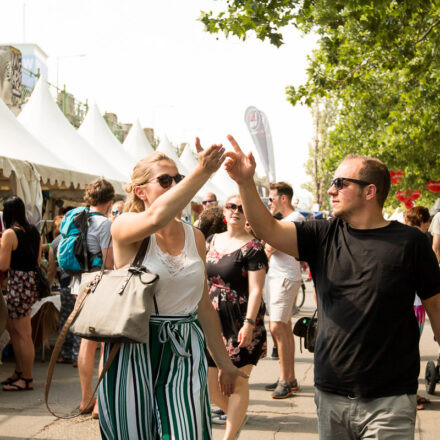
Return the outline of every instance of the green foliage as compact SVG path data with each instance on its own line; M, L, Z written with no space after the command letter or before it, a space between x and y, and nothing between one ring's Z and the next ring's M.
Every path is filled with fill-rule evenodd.
M373 1L355 0L250 1L229 0L225 11L215 16L211 13L202 13L201 19L210 33L223 32L227 35L232 34L244 39L249 32L253 32L262 40L266 40L278 47L283 43L282 28L291 24L306 33L313 31L319 36L318 47L309 58L308 77L305 84L287 87L287 98L294 105L299 103L311 106L318 100L329 99L336 103L336 122L328 138L329 152L323 165L324 170L331 174L340 160L349 153L366 154L380 158L393 170L401 169L407 174L399 186L393 185L391 191L402 189L422 189L422 196L416 203L430 206L437 196L426 189L425 184L429 179L440 180L440 0ZM390 207L400 205L393 195L387 200Z

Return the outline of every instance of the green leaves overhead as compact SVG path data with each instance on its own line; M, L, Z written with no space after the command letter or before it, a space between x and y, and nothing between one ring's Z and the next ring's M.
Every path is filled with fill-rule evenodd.
M417 203L430 205L437 196L426 189L425 184L429 179L440 180L440 1L414 0L401 1L323 0L274 0L248 1L230 0L225 2L225 10L215 16L212 12L203 13L200 19L211 33L221 32L244 39L252 31L260 40L266 40L278 47L284 43L282 33L285 26L294 26L305 33L313 32L319 37L317 49L310 55L306 84L287 86L287 98L294 106L299 103L311 106L315 102L324 98L333 102L336 114L335 123L328 136L330 151L325 160L324 172L332 173L339 160L351 152L379 157L392 169L402 169L407 173L399 187L393 186L392 191L399 189L422 189L422 196ZM388 203L395 206L400 202L391 196Z

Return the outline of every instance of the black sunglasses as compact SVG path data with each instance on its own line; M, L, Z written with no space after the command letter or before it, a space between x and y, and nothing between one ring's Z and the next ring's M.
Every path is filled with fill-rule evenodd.
M276 198L269 197L268 200L271 204L275 199Z
M352 182L360 185L365 186L372 184L370 183L362 180L347 178L341 177L337 177L339 178L336 178L331 181L331 186L329 187L334 187L335 189L339 191L339 190L343 189L343 182L346 181Z
M242 205L238 205L233 203L227 203L225 206L225 208L233 211L238 210L238 212L242 214L244 213Z
M209 203L215 202L218 200L210 199L208 200L204 200L203 199L202 204L205 205Z
M185 176L179 173L174 176L171 176L167 174L162 175L155 178L145 183L150 183L154 181L158 182L162 188L166 189L172 186L173 179L177 185Z

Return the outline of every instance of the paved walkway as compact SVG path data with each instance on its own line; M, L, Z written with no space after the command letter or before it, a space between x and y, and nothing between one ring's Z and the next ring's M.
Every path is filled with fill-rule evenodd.
M263 359L254 370L250 378L251 398L248 414L250 419L241 432L240 440L281 440L288 439L305 440L318 438L315 408L313 400L313 356L307 352L300 353L298 347L296 369L301 388L295 397L283 400L272 400L269 392L264 391L264 385L275 380L278 375L278 361ZM72 420L59 420L50 415L44 405L43 390L47 364L37 361L34 369L35 391L31 392L11 393L0 391L0 440L14 439L89 440L100 439L98 423L89 416L81 416ZM56 409L65 414L72 410L80 401L80 391L77 370L68 365L57 365L53 386L50 398ZM435 396L430 396L432 403L417 415L416 440L438 440L440 430L440 383ZM424 378L425 365L428 360L436 360L438 353L438 346L433 340L431 327L426 324L421 343L422 365L420 378ZM0 368L0 378L6 378L13 370L13 363L4 363ZM309 314L314 310L310 292L308 292L306 303L300 314ZM213 425L214 440L222 440L224 427ZM420 379L420 393L426 396L423 380Z

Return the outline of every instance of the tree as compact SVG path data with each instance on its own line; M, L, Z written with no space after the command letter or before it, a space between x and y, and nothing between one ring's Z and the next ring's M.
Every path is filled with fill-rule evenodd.
M314 32L319 36L318 47L309 58L308 78L305 84L287 88L288 99L294 105L299 103L312 106L315 101L330 97L336 104L337 113L335 126L329 137L330 151L323 168L329 173L333 172L338 162L347 154L353 152L375 156L384 161L390 169L403 169L405 177L399 187L393 186L392 191L399 189L422 189L422 196L418 204L431 204L436 196L424 188L427 180L440 180L440 99L440 0L414 0L399 1L371 0L258 0L228 0L226 10L215 15L211 12L202 14L201 19L210 33L222 32L235 35L243 39L251 32L277 46L282 45L282 30L286 25L294 26L303 32ZM394 197L389 197L388 204L395 207L400 203Z
M314 195L314 199L315 203L319 204L321 210L330 210L330 206L329 197L327 193L332 179L332 174L326 171L326 159L331 152L331 146L329 142L329 134L335 122L336 111L334 103L328 99L323 102L316 101L312 106L313 118L315 133L313 143L309 145L309 158L305 165L306 174L311 177L311 181L302 185L302 187Z

